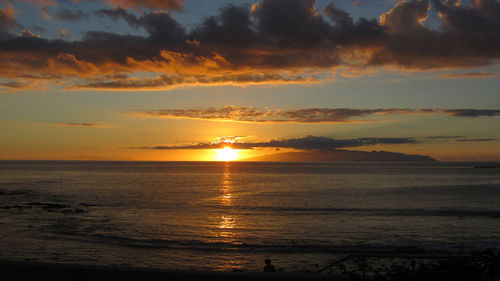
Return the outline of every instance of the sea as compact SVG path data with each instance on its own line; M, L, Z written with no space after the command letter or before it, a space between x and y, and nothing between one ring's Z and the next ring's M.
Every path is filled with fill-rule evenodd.
M500 168L491 167L500 163L385 162L305 163L239 162L99 162L77 161L0 161L0 260L143 268L208 271L262 271L265 259L270 258L275 267L289 272L318 270L332 261L352 253L389 252L427 252L466 253L491 249L500 251Z

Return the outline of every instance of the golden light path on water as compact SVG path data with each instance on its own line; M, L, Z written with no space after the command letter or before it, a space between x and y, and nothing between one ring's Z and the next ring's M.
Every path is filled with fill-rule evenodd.
M233 215L232 212L233 201L234 197L233 192L233 186L230 167L232 162L226 162L224 165L224 169L220 189L219 204L222 210L224 210L220 216L219 216L217 228L218 230L217 237L218 235L218 242L226 243L231 244L236 242L236 234L235 229L237 228L236 219ZM239 267L243 268L243 265L235 259L228 257L221 265L221 270L226 270L233 269Z
M232 193L233 189L232 185L230 168L228 163L225 164L221 188L220 203L221 207L231 207L233 203L232 201L233 197ZM225 238L225 242L231 242L231 239L234 235L232 229L236 227L234 218L232 217L230 213L225 213L220 218L220 222L218 227L221 231L218 236Z

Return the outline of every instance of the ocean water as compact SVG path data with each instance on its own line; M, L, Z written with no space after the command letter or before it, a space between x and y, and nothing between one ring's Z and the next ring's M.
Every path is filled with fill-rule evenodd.
M472 163L285 163L219 162L108 162L0 161L0 260L21 261L194 270L233 270L262 271L264 258L272 258L274 265L287 271L316 270L336 258L355 252L388 251L432 251L465 252L488 249L500 249L500 168L479 169Z

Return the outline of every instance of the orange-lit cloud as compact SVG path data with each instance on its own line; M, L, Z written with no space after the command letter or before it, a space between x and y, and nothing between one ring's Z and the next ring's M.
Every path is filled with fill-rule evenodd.
M395 108L363 109L341 108L316 108L294 109L273 109L260 110L251 106L241 106L228 105L218 108L194 109L170 109L141 111L130 114L132 116L139 116L161 118L181 118L220 121L251 122L260 123L282 123L286 122L301 123L322 123L353 122L352 118L363 117L371 115L396 115L419 114L440 114L455 117L467 117L471 118L485 116L491 117L496 116L500 116L500 110L488 109L401 109Z
M467 72L465 73L451 73L443 75L442 77L447 78L454 79L473 78L489 78L500 77L500 73L486 72Z
M158 9L175 10L181 10L183 6L184 0L106 0L110 3L115 6L126 8L146 8L154 10Z
M0 38L1 40L2 36L6 36L8 31L15 25L16 21L13 8L11 4L8 5L8 6L4 8L0 7Z
M328 79L313 77L311 73L334 73L339 67L361 71L369 67L384 67L417 70L482 66L498 61L500 57L500 2L493 0L474 1L469 5L459 5L456 0L447 2L423 0L403 1L377 19L362 18L355 20L345 11L330 3L323 11L316 10L316 0L263 0L251 7L230 5L222 9L219 14L208 18L193 28L184 27L167 13L157 9L180 9L182 1L157 1L112 0L116 8L93 11L95 16L112 19L123 19L131 26L145 28L147 35L124 35L112 32L87 31L79 41L53 40L11 34L15 22L11 5L0 10L0 76L12 79L43 79L68 89L79 88L117 90L136 90L169 89L182 86L231 84L235 85L320 82ZM62 10L51 17L55 19L69 21L89 19L91 14L76 10ZM431 29L422 23L430 14L431 7L438 11L443 28ZM138 15L125 9L142 7L155 10ZM480 78L485 75L468 75Z
M245 73L247 74L214 76L206 75L162 75L152 78L132 78L118 79L111 81L102 81L92 82L88 84L76 85L67 87L68 89L121 90L127 91L132 90L154 90L169 89L181 86L192 86L229 85L238 85L242 86L246 85L265 84L288 84L297 83L302 84L315 82L314 78L304 78L299 76L295 77L289 76L283 76L279 74L259 74Z
M99 0L102 2L108 3L113 6L118 7L129 8L133 8L138 9L145 8L153 10L181 10L184 4L184 0ZM20 1L28 2L32 4L44 7L52 6L53 7L58 6L58 0L22 0ZM78 3L87 1L89 0L73 0L73 2Z

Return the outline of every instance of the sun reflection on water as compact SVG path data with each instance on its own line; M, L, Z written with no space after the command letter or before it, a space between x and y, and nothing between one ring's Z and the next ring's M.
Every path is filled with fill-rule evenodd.
M235 228L235 221L232 217L228 216L221 216L220 218L220 222L218 228L222 230L228 230L228 231L234 228Z
M219 223L217 227L219 230L218 236L224 239L223 243L224 242L232 242L232 238L234 237L234 233L233 229L236 227L236 223L235 218L231 216L229 207L233 206L233 190L231 176L230 168L230 164L226 164L224 168L224 172L220 191L221 193L219 200L220 205L225 212L224 214L220 216Z
M222 183L221 190L220 204L225 207L233 206L232 205L232 197L233 199L232 193L232 189L231 174L230 174L228 165L225 166L225 171L224 171Z

